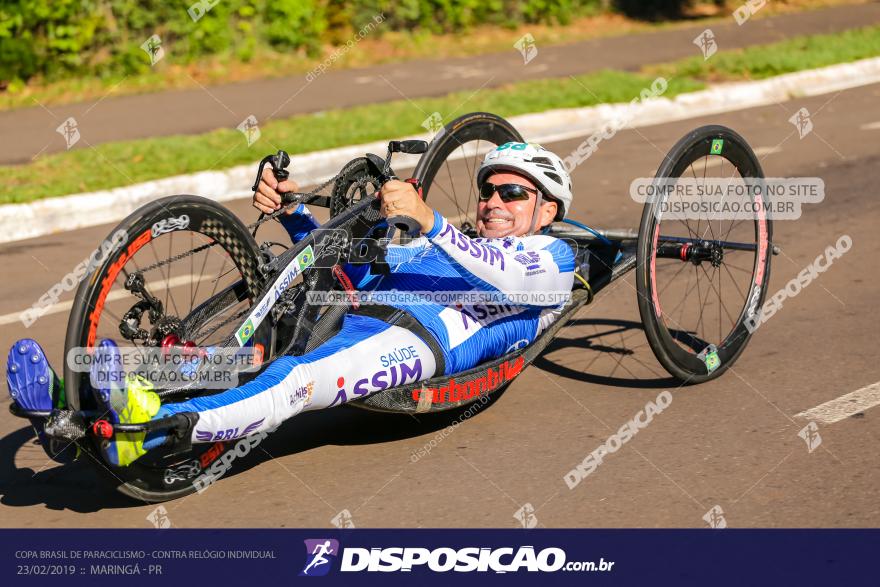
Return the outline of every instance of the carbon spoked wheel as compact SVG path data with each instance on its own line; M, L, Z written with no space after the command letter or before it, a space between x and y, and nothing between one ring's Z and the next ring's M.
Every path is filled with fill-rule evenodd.
M685 217L668 213L677 206L675 189L647 201L644 209L639 232L637 274L638 305L648 341L657 359L671 375L687 383L698 383L717 377L733 364L751 338L745 322L763 303L769 278L772 241L772 221L766 217L767 192L754 196L754 208L750 213L740 212L735 219L719 213L724 196L708 188L713 185L738 186L764 177L759 161L745 140L732 130L721 126L705 126L689 133L672 148L657 173L655 182L669 186L685 183L706 186L704 199L701 191L701 212Z
M475 234L477 206L478 202L475 177L483 158L490 149L508 142L522 142L522 137L506 120L493 114L478 112L465 115L453 121L440 130L419 162L413 176L421 181L425 199L430 198L430 204L464 232Z
M113 338L123 351L148 356L148 352L187 345L199 347L228 346L238 324L250 308L261 284L257 271L260 261L257 247L244 224L222 206L198 196L173 196L146 205L121 222L105 242L108 254L78 288L69 322L64 355L77 348L92 349L101 338ZM190 454L172 454L168 448L155 448L129 467L115 467L103 462L104 469L121 482L120 491L146 501L161 501L193 492L192 480L229 448L230 443L196 444ZM99 409L87 372L76 371L66 360L64 370L68 398L74 409ZM271 351L271 330L266 323L254 332L248 345L260 345L267 356ZM196 388L178 395L169 387L155 386L163 401L180 401L205 391ZM102 461L97 438L84 447L94 459Z

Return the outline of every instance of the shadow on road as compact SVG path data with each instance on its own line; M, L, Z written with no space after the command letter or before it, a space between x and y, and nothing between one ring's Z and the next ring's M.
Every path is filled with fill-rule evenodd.
M635 389L650 389L680 386L680 382L671 376L648 378L636 377L623 361L631 361L643 371L647 370L652 373L663 372L659 364L649 365L638 357L634 349L646 345L641 322L616 319L595 319L579 318L571 321L566 328L579 327L593 327L594 331L586 336L556 337L532 364L555 375L586 383ZM602 353L615 357L615 365L605 374L569 367L548 356L554 352L566 349L581 349L585 351Z
M475 417L494 403L505 391L501 389L493 393L485 404L478 403L441 413L413 415L377 413L346 406L342 408L304 413L285 423L248 455L235 460L232 468L224 477L233 477L274 458L293 455L327 445L358 445L383 443L437 433L453 425ZM57 465L46 457L47 468L36 471L28 467L18 468L15 464L16 454L28 443L36 443L35 434L29 425L0 438L0 503L6 506L23 507L43 504L50 509L91 513L102 509L139 507L146 504L115 492L116 481L85 453L72 464Z
M0 439L0 503L6 506L23 507L41 504L52 510L70 510L82 513L88 513L107 508L128 507L132 502L113 490L112 485L103 482L103 476L86 461L88 457L66 465L58 465L45 456L45 468L32 469L28 467L18 468L15 464L16 453L28 444L37 442L33 429L28 425ZM65 450L76 450L74 445ZM42 456L42 448L36 448Z
M233 467L224 477L233 477L274 458L293 455L328 445L368 445L426 436L426 444L431 441L430 435L444 434L450 427L476 417L495 403L505 393L503 389L493 393L485 404L477 403L445 412L414 415L376 413L347 406L340 409L308 412L291 419L246 456L236 460ZM46 508L86 513L108 508L136 507L144 504L115 492L113 483L107 483L108 476L86 455L71 464L36 470L15 467L15 454L28 443L36 442L32 429L28 425L0 439L0 504L17 507L45 504ZM569 327L593 327L594 333L556 338L533 364L549 373L587 383L634 389L646 389L676 386L680 383L672 377L638 378L627 367L620 368L621 361L636 361L653 373L661 372L659 365L648 366L635 356L634 348L645 345L641 322L612 319L582 319L573 320ZM546 355L566 349L579 349L618 358L608 374L582 371L559 363Z

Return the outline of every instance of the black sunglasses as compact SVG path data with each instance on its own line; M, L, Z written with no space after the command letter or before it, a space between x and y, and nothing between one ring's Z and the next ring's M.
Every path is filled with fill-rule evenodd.
M479 200L484 202L490 200L495 192L497 191L502 202L507 203L514 201L524 201L529 199L529 194L533 192L536 196L539 190L516 184L502 184L498 185L487 182L480 186Z

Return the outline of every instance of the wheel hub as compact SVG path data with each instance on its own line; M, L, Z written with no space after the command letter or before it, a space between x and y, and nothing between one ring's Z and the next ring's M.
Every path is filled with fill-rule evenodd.
M720 243L711 241L703 241L697 244L682 247L682 255L696 265L700 265L703 261L707 261L711 263L713 267L719 267L723 261L724 255L724 250Z

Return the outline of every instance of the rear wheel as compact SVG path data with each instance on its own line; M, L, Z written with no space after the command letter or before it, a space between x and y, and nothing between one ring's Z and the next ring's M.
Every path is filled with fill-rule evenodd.
M195 196L174 196L149 203L121 222L105 243L109 252L78 288L67 329L64 370L67 394L73 410L98 408L87 372L72 369L68 353L77 348L92 349L101 338L112 338L124 349L145 354L148 350L192 342L196 347L233 346L230 339L258 293L261 283L258 273L259 251L246 226L228 210L210 200ZM235 443L195 444L191 453L175 454L163 447L152 450L129 467L116 467L103 463L109 474L121 481L120 491L146 501L159 501L179 497L195 490L191 481ZM247 345L260 345L267 356L271 351L271 330L268 321L254 332ZM164 400L182 401L189 395L175 395L173 390L156 387ZM91 436L86 448L100 460L99 440ZM139 274L143 278L142 287L131 287Z
M476 175L485 154L494 147L510 142L523 142L522 137L512 125L501 117L489 113L478 112L465 115L451 122L439 131L430 144L428 150L421 158L413 175L421 182L424 196L426 200L430 197L430 205L467 234L475 235L477 204Z
M636 275L639 310L649 344L658 360L671 375L687 383L699 383L719 376L739 357L751 337L745 323L763 303L769 278L773 222L766 216L767 194L764 190L753 198L753 213L740 212L734 219L713 212L684 218L679 214L674 220L668 210L675 209L675 191L646 202L639 231ZM745 140L731 129L713 125L696 129L681 139L670 151L656 174L655 185L675 186L684 179L696 186L728 185L743 188L747 181L758 182L764 177L759 161ZM708 193L700 203L709 205L719 196Z

